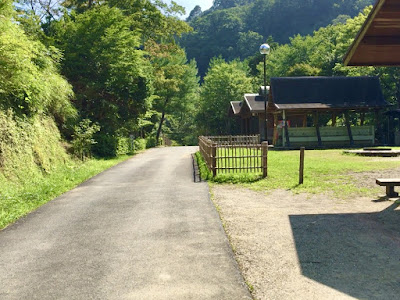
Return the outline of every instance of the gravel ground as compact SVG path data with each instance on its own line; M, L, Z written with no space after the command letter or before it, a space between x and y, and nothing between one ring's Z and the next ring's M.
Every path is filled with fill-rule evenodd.
M395 200L384 198L385 190L382 186L382 197L370 198L362 197L343 200L324 195L295 194L285 190L274 190L266 192L258 192L232 185L216 185L212 187L213 200L219 211L243 275L249 285L254 299L400 299L400 206ZM377 177L400 177L400 169L368 173L353 173L358 185L372 186L367 182Z

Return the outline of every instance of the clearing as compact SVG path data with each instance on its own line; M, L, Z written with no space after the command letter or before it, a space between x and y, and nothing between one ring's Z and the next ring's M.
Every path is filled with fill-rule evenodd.
M360 189L358 194L344 192L342 198L337 191L311 194L304 192L295 194L292 189L284 188L260 191L262 181L246 186L212 184L213 200L218 209L244 277L250 288L255 299L398 299L400 292L400 208L395 199L386 200L384 186L376 190L375 177L400 177L397 158L379 158L379 163L393 162L393 168L389 169L346 173L353 179L352 184ZM367 189L371 192L363 194Z

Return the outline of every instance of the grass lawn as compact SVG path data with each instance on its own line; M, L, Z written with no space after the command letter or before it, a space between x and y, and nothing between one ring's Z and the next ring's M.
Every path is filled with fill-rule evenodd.
M311 193L332 192L337 196L342 197L360 195L372 195L382 190L377 186L371 189L371 185L364 187L359 184L355 184L353 178L355 173L368 172L380 170L392 169L400 167L400 159L392 158L365 157L347 154L343 154L343 150L339 149L332 150L305 150L304 185L298 185L299 175L299 151L268 151L268 177L264 179L260 179L260 173L225 174L219 174L212 180L209 173L205 175L211 182L218 183L234 183L243 185L252 189L258 190L281 189L291 190L296 193L305 192ZM204 167L200 166L202 174L207 173ZM375 182L375 177L371 177L370 180Z
M21 181L12 181L5 178L0 173L0 229L1 229L14 222L19 218L65 192L70 190L86 180L103 171L131 157L129 156L121 156L121 157L110 159L92 159L88 160L84 163L78 162L72 162L68 165L53 171L49 174L26 179L22 184Z

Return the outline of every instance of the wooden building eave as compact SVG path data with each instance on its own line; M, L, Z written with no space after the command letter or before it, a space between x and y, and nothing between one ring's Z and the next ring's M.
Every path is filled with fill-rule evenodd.
M358 33L351 46L344 57L343 61L345 66L400 66L400 2L397 0L378 0Z

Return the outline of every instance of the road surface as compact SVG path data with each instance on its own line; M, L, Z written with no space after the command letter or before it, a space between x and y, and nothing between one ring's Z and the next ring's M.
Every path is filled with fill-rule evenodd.
M150 149L98 175L76 188L52 201L0 232L0 299L252 299L237 266L217 213L209 198L208 186L204 183L193 183L191 155L197 147L171 147Z

